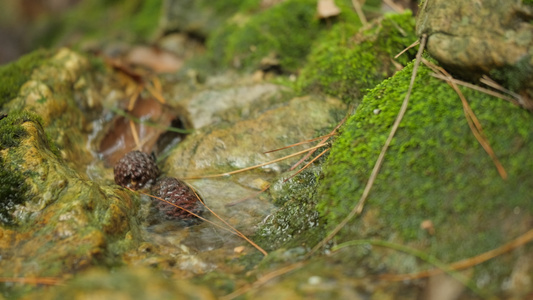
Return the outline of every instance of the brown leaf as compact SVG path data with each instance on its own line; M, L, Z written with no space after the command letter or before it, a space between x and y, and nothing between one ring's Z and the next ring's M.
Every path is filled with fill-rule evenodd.
M139 65L153 70L158 73L169 73L174 72L180 69L183 63L183 61L171 53L152 47L140 46L136 46L127 54L126 59L130 64Z
M339 8L334 2L334 0L318 0L317 7L317 11L319 18L323 19L339 15L341 12Z
M137 143L141 144L140 150L147 153L151 152L158 139L166 130L159 128L136 122L135 122L123 116L117 115L110 123L110 125L104 137L100 143L99 152L108 165L113 165L123 156L127 153L137 148ZM139 98L135 103L135 108L128 114L133 117L143 120L150 120L150 122L166 127L170 125L175 116L159 102L152 98L147 99ZM136 133L132 132L135 127Z

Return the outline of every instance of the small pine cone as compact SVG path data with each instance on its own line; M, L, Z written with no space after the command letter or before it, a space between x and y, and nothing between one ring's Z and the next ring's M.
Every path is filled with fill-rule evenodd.
M114 179L116 184L136 190L141 188L148 187L154 183L160 172L153 157L140 151L131 151L118 161L114 167Z
M163 199L182 208L177 207L158 199L153 199L154 205L166 221L167 220L176 220L181 221L186 225L192 225L200 222L201 220L183 209L185 209L197 215L201 215L203 212L203 205L199 200L193 190L183 182L175 178L166 177L158 181L153 189L153 194L158 197Z

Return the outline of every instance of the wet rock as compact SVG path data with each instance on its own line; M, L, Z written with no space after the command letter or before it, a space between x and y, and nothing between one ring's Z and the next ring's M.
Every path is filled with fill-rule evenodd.
M12 213L15 224L12 243L3 246L0 250L1 255L0 268L3 277L36 276L59 276L87 268L97 263L105 263L106 257L119 254L121 247L127 247L126 235L130 236L129 242L133 242L132 238L138 237L139 232L133 220L139 203L136 197L121 190L98 185L85 179L67 166L63 160L51 151L47 143L46 135L41 124L34 120L29 120L21 124L25 132L18 145L3 149L1 155L5 166L17 173L25 175L24 183L27 187L23 203L17 205Z
M221 122L215 127L208 126L198 130L192 134L171 153L165 163L165 167L169 175L181 177L216 171L228 171L251 166L282 157L287 152L279 152L264 154L264 152L290 145L297 142L313 138L318 131L327 128L342 116L343 103L333 98L313 96L295 97L266 109L259 114L250 114L253 118L237 120L232 123ZM263 170L280 171L296 160L277 163L264 167ZM217 101L219 97L214 97L209 101ZM269 101L268 97L262 97L262 101ZM295 147L294 151L300 150L304 147Z
M533 109L533 65L532 61L533 53L533 26L531 22L533 18L533 7L529 4L523 4L520 0L508 1L437 1L426 1L417 19L417 35L428 34L427 51L444 66L450 70L467 77L476 83L481 75L488 75L501 83L507 88L524 96L522 105L529 109Z

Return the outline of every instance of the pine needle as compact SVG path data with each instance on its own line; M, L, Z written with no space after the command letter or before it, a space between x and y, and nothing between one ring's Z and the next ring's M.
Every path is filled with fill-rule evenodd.
M331 149L329 148L327 148L324 150L310 161L295 173L290 176L283 181L284 182L286 182L304 170L310 165L323 155L328 151Z
M140 149L143 146L140 143L139 137L136 129L135 124L133 121L134 120L129 120L130 129L132 133L132 135L136 145L136 147Z
M336 133L336 132L342 125L346 121L347 117L344 117L339 123L330 133L330 134L325 136L324 139L318 144L325 144L330 137ZM301 159L294 165L290 168L291 172L293 170L299 165L313 154L316 150L316 149L310 152Z
M363 26L367 26L368 24L368 22L363 12L361 5L358 0L352 0L352 4Z
M466 120L472 132L485 151L491 158L499 174L502 179L506 180L508 176L503 166L500 162L489 143L487 138L484 133L481 125L475 114L472 110L466 99L460 90L457 86L453 81L446 81L455 91L461 100ZM447 71L440 67L435 65L427 60L423 59L424 64L430 68L434 71L448 78L453 78Z
M277 159L264 163L252 166L229 172L218 174L199 176L188 177L182 178L188 180L193 179L197 179L214 178L223 177L239 173L258 168L284 160L318 148L325 146L327 144L319 144L317 145L309 148Z
M301 145L309 143L322 139L327 139L332 136L336 134L334 133L329 133L329 134L321 136L311 139L304 141L303 141L286 146L279 148L271 150L264 152L264 154L272 153L275 152L291 148ZM325 141L321 142L324 143L324 142Z
M447 266L451 270L461 270L472 267L511 251L532 241L533 239L533 228L522 235L515 239L495 249L488 251L476 256L453 263ZM379 277L382 279L393 281L400 281L418 279L433 276L442 273L444 269L435 269L409 274L385 274Z
M518 98L515 98L511 96L505 95L492 90L475 85L470 83L453 78L449 78L445 76L440 74L432 73L430 75L436 78L446 81L454 82L456 84L475 90L486 94L492 96L508 101L513 104L521 107L522 106Z
M395 56L394 55L394 59L396 59L412 48L420 44L420 41L418 40L416 41L409 46L404 49L399 53Z

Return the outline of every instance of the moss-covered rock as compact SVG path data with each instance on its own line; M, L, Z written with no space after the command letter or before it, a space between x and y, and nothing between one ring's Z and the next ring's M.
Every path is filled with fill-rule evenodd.
M300 248L304 252L312 247L322 239L325 232L323 223L316 208L316 185L321 172L319 167L312 167L305 170L296 176L286 181L283 177L270 188L270 193L274 202L278 209L261 223L255 235L254 240L265 247L267 251L274 251L281 248L288 249L296 249Z
M17 96L20 86L29 79L34 69L41 65L44 60L51 55L51 52L44 50L38 50L20 58L20 59L15 62L0 67L0 77L2 81L0 85L0 110L4 104L10 101Z
M336 242L372 238L402 243L415 247L450 263L493 249L528 230L533 211L531 201L533 162L530 158L533 147L533 124L530 113L505 101L465 88L461 89L480 121L489 143L509 175L506 181L500 177L492 160L477 141L467 123L459 97L447 84L431 77L427 68L421 66L410 100L407 112L385 157L385 161L375 182L362 215L348 223L337 235ZM368 93L353 116L348 120L332 149L321 184L319 209L326 218L330 229L337 225L352 209L360 197L405 96L412 69L411 65ZM532 259L527 252L508 254L474 268L473 280L478 286L492 293L500 292L503 283L522 258ZM375 272L388 268L390 272L411 272L420 268L421 264L413 259L405 259L388 251L360 249L343 252L342 261L348 263L362 259ZM424 220L431 220L435 230L434 236L420 227Z
M145 1L140 0L126 1L122 0L106 1L82 1L72 9L61 15L52 14L31 25L34 27L28 29L28 43L34 47L55 47L68 45L73 46L93 47L115 43L119 40L123 42L147 42L155 37L159 29L158 25L161 19L163 0Z
M133 218L136 214L138 204L138 198L115 187L100 186L85 180L65 164L63 160L53 153L48 145L47 137L41 125L34 120L29 120L21 124L25 133L17 145L1 151L3 166L8 170L16 170L16 174L24 174L24 179L18 183L26 187L17 191L17 197L24 201L15 205L11 215L16 226L16 231L8 231L4 228L0 229L8 238L12 235L11 242L0 245L0 252L3 258L0 262L3 277L34 276L58 276L85 268L94 264L117 264L119 261L107 261L129 247L124 241L128 240L132 242L140 234Z
M420 13L417 22L417 35L427 34L427 49L430 54L449 70L476 81L483 75L487 75L509 89L523 96L522 105L533 111L533 10L531 6L522 4L521 1L505 1L491 0L483 3L463 1L438 1L427 1Z
M302 71L297 84L298 88L304 92L315 92L319 91L339 98L349 103L359 103L363 95L377 84L398 70L399 65L404 65L412 59L414 54L412 50L395 60L394 56L418 39L414 33L415 20L409 11L403 14L390 14L373 22L371 27L359 30L358 24L350 22L341 22L337 24L325 35L316 41L306 64Z
M236 15L224 26L215 32L208 40L208 47L211 57L217 64L235 67L246 70L253 70L259 68L263 59L267 58L275 61L283 71L296 72L305 60L314 40L318 37L320 33L327 29L327 22L322 22L318 19L316 9L316 0L287 0L259 12L251 16ZM333 22L346 22L358 25L360 22L348 1L338 1L342 12Z

